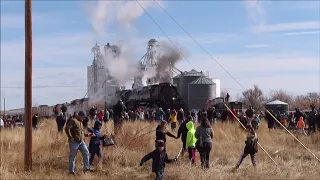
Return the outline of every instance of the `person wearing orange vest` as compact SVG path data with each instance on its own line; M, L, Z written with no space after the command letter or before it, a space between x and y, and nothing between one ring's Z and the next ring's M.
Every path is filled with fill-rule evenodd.
M297 129L299 133L304 134L307 136L307 135L304 128L305 128L305 121L304 123L302 115L299 119L299 121L297 123Z

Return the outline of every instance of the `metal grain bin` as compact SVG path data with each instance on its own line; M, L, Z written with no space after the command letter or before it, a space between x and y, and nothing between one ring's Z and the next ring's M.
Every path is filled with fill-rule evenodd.
M194 81L200 77L204 76L205 75L201 72L195 71L197 70L192 69L192 70L188 72L184 72L184 73L180 75L179 80L179 92L182 98L187 105L188 103L188 84Z
M173 77L173 85L176 86L179 91L179 87L180 75L176 75L178 76Z
M276 114L277 113L280 111L281 114L285 114L289 111L289 107L288 103L287 103L277 100L270 102L266 104L266 109L271 110Z
M207 101L212 99L215 98L215 89L216 84L210 79L204 76L202 76L192 82L188 85L188 93L189 91L188 98L188 105L189 109L201 109L205 107Z

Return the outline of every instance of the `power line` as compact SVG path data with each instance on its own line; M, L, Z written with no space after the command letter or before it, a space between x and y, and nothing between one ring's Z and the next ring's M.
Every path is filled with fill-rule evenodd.
M41 85L37 86L33 86L32 88L36 89L37 88L66 88L81 87L87 87L87 85L68 85L70 86L64 85ZM24 88L24 86L1 86L0 89L17 89Z
M155 0L154 1L168 16L183 30L197 45L207 54L226 72L231 78L235 80L237 84L241 86L245 91L247 89L245 88L235 79L236 78L232 76L220 63L199 43L178 23L167 11L168 10L166 10Z
M154 1L169 17L185 32L198 46L214 60L229 76L236 81L236 83L240 86L245 90L247 89L239 83L222 65L214 58L212 56L209 52L205 49L189 34L166 10L155 0ZM306 147L305 146L302 142L297 139L293 134L280 123L279 120L272 115L266 108L262 106L266 111L266 112L270 114L274 120L287 130L288 133L293 136L295 140L296 140L309 152L319 161L320 161L317 156ZM228 109L230 112L230 109L225 105ZM261 103L257 101L259 104Z
M167 38L171 43L179 52L189 64L193 69L196 69L186 57L174 43L170 38L164 31L160 26L152 17L147 11L140 3L138 0L136 0L136 1L148 16L155 24L160 30Z

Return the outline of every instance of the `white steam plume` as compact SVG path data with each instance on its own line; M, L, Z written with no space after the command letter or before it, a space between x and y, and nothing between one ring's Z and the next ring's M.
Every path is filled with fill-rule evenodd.
M103 0L99 0L93 5L91 4L88 9L86 5L86 10L89 14L89 19L96 34L100 36L105 32L105 28L114 20L123 27L127 30L131 30L133 26L133 22L138 18L144 14L144 9L149 9L151 7L156 7L156 4L152 1L138 1L140 2L132 1L113 1ZM162 4L161 1L158 1L159 4ZM143 9L140 7L143 6L145 8Z
M110 47L118 47L119 53L115 56L114 52L110 49L106 51L103 55L103 63L105 68L107 68L111 76L116 80L117 80L120 85L123 85L133 77L138 75L139 73L138 63L131 60L132 55L130 50L133 50L131 49L127 49L125 45L126 44L122 44L117 45L113 45Z
M90 22L94 31L97 34L95 35L102 36L105 32L105 27L112 21L114 12L114 3L116 2L112 1L98 0L96 3L96 5L90 3L86 3L85 9L88 14Z
M154 7L157 5L151 1L139 1L139 3L136 1L127 1L126 3L125 1L119 9L117 9L117 19L120 24L129 31L132 27L132 23L139 17L144 14L144 9L141 8L142 5L145 9L151 8L149 7ZM139 4L140 2L141 6Z

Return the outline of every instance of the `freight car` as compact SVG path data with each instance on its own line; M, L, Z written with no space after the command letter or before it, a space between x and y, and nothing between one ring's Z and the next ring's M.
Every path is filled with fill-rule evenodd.
M185 108L185 105L183 101L180 97L177 88L173 85L169 83L159 83L161 84L146 86L139 89L125 90L119 92L118 91L116 96L123 101L126 106L129 110L135 110L140 107L145 108L156 108L160 107L164 109L176 109Z
M231 110L231 107L234 107L237 113L245 112L244 111L244 107L242 102L238 101L232 101L226 102L225 103L224 98L217 98L213 99L212 104L214 108L215 106L215 110L221 114L222 114L222 112L227 110L227 109L224 104L226 104Z

